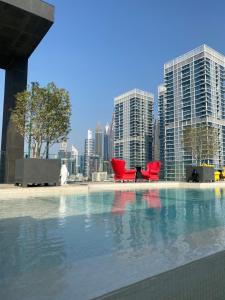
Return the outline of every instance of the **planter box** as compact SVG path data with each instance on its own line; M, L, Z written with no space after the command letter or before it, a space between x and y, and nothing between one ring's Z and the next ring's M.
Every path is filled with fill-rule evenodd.
M187 181L191 181L191 176L194 169L196 170L199 176L199 182L213 182L214 180L214 169L213 167L201 166L187 166L186 169L186 179Z
M25 159L20 159L16 160L15 173L15 184L21 184L22 186L33 185L33 184L38 185L60 185L60 177L61 161L58 159L44 159L28 158Z

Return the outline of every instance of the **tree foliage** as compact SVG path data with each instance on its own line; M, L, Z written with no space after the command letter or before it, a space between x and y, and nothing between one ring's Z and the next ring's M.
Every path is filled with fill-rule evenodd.
M183 132L183 146L185 153L191 155L193 160L195 160L197 164L208 163L215 156L218 151L219 147L218 138L218 129L209 125L204 123L199 124L186 126Z
M64 139L65 139L70 131L70 126L71 106L69 94L65 89L57 88L54 83L50 83L45 87L40 87L39 83L34 82L28 90L16 94L16 105L12 112L12 120L18 132L24 137L27 142L31 141L34 157L40 157L43 145L51 145Z

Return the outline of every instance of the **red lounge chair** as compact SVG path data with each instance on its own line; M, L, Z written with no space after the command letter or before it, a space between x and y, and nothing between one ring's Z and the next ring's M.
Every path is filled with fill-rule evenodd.
M143 178L147 180L159 180L159 175L160 171L161 163L160 161L154 161L147 164L147 170L141 171L142 173Z
M126 180L133 181L135 180L136 170L126 170L125 167L125 161L121 159L112 158L112 160L111 162L114 173L114 180L122 180L122 181Z

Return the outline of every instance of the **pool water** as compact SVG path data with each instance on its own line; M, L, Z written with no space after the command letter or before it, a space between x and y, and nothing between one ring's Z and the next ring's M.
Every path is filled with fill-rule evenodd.
M149 189L151 190L100 192L86 194L52 197L38 197L19 199L0 199L0 299L9 300L38 300L42 299L55 300L90 299L111 291L211 254L225 249L225 190L217 189L210 190L174 189Z

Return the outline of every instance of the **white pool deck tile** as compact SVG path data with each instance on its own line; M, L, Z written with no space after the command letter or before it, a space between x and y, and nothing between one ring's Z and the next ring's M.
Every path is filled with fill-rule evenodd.
M102 182L98 183L91 182L87 183L75 184L71 184L63 186L53 187L28 187L24 188L15 186L11 184L0 184L0 198L15 198L35 196L42 196L68 194L79 194L98 191L126 190L136 190L156 188L161 189L177 188L184 189L199 189L197 188L204 189L225 188L225 181L220 182L206 183L198 183L176 182L172 182L161 181L157 182L146 182L134 183L130 182L126 183Z

